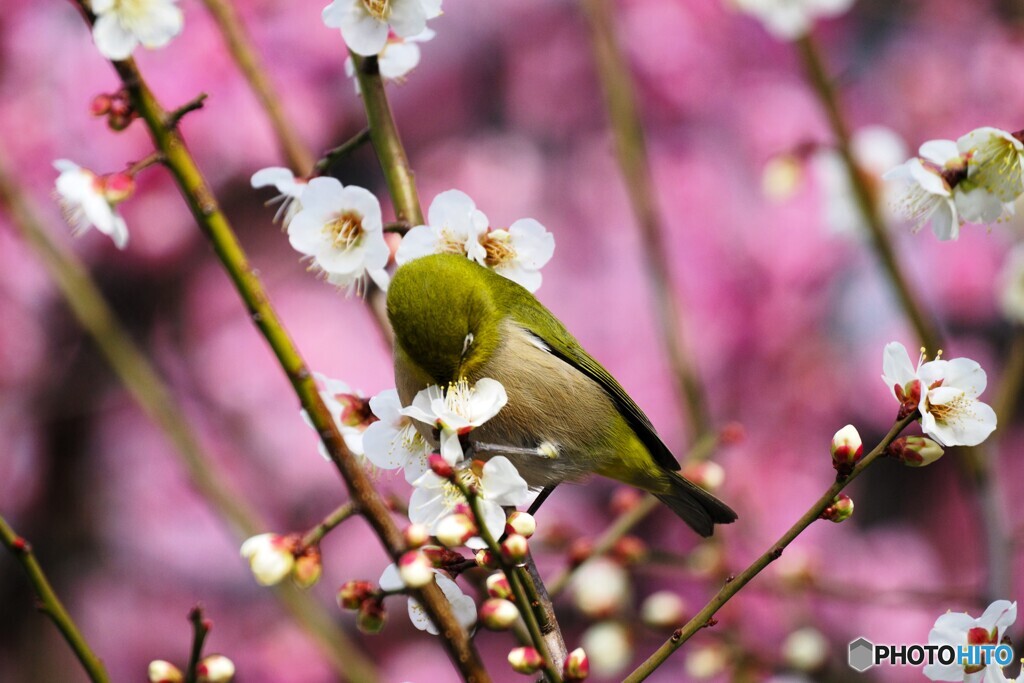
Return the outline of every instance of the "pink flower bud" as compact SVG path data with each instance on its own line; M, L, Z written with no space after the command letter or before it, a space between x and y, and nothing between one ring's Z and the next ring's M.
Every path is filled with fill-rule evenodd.
M454 475L454 471L451 465L438 453L434 453L429 456L428 461L431 470L439 477L450 480Z
M111 96L108 94L102 93L95 96L91 102L89 108L90 114L97 117L108 115L111 110L112 100ZM159 662L163 660L155 660Z
M719 440L722 445L735 445L743 442L746 437L745 427L740 422L730 422L723 426L719 433Z
M839 494L828 508L822 513L821 518L837 523L843 522L853 514L854 504L851 498L845 494Z
M933 463L944 454L943 448L936 442L926 437L918 436L899 437L887 447L887 454L897 459L905 465L913 467L922 467Z
M118 115L115 111L111 111L107 120L108 127L112 130L118 132L123 131L128 128L133 120L133 117L129 115Z
M686 604L680 596L670 591L659 591L649 596L643 603L641 607L641 619L649 627L657 629L675 629L683 623L686 610Z
M847 425L835 433L830 446L830 450L834 467L840 476L848 476L863 454L863 444L857 429L851 425Z
M503 572L497 572L488 576L486 580L488 595L493 598L500 598L509 600L513 599L513 594L508 579Z
M718 464L711 461L700 461L686 464L682 471L682 475L693 483L710 492L714 492L718 490L724 482L725 476L725 470Z
M322 574L322 563L320 549L316 546L311 546L303 550L301 554L296 557L292 572L292 580L301 588L309 588L315 585L319 580Z
M537 650L531 647L517 647L510 651L508 658L509 663L516 672L524 674L532 674L538 671L543 665L543 660Z
M619 516L631 510L637 506L642 499L642 495L640 491L631 487L627 487L623 486L618 488L613 492L610 504L610 510L613 515Z
M360 608L361 604L375 592L376 587L368 581L357 580L355 581L349 581L342 585L337 594L337 598L339 605L342 609L355 610Z
M479 615L481 623L488 628L494 630L505 630L509 628L516 622L519 617L519 611L513 603L507 600L499 598L490 598L483 603L480 608Z
M571 543L568 554L568 560L571 567L577 567L588 559L593 554L593 540L586 538L579 538Z
M509 534L501 544L501 550L503 555L508 561L518 565L526 561L529 551L528 542L526 538L518 534Z
M488 549L480 549L475 554L475 560L478 566L490 569L497 569L500 565L497 557Z
M403 553L398 562L398 572L404 584L411 588L420 588L426 586L434 580L434 570L432 562L425 554L418 550L414 550Z
M148 672L148 679L149 683L183 683L184 679L183 673L173 664L164 660L155 660L149 663Z
M461 563L465 558L459 553L437 545L426 545L419 549L430 561L435 568L442 568L454 564Z
M357 618L357 628L364 633L372 635L380 633L384 628L386 620L386 613L383 603L379 600L371 598L363 601L359 607Z
M434 535L444 545L450 547L459 547L478 534L478 530L472 518L466 514L456 513L442 518L438 524Z
M428 527L423 524L412 524L404 530L403 535L408 546L413 549L422 547L430 542L430 536Z
M577 648L569 653L565 661L563 669L563 677L565 681L581 681L587 678L589 674L589 662L586 654L582 648Z
M196 666L196 679L197 683L228 683L235 677L235 664L228 658L219 654L212 654L203 658Z
M112 204L117 204L129 198L135 189L135 180L131 174L124 172L118 172L102 177L103 194L106 200Z
M643 561L649 552L645 542L636 536L628 535L616 541L611 550L611 556L626 565L633 564Z
M507 534L518 534L528 539L536 532L536 522L534 517L526 512L518 511L514 511L507 518L505 530Z

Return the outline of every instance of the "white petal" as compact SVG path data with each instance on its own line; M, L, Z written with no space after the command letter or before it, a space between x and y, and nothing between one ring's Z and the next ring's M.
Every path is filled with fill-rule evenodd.
M949 140L931 140L922 144L919 149L919 155L925 159L940 166L945 166L945 164L961 156L956 142Z
M883 369L882 378L895 396L894 385L903 386L917 378L917 370L914 366L905 347L900 342L891 342L885 346L883 353Z
M951 199L939 203L931 218L933 232L939 240L946 241L958 239L960 222L954 205Z
M962 190L960 185L954 191L955 204L958 212L963 220L975 223L990 224L999 220L1004 211L1004 205L1000 198L990 191L981 187L975 187L966 191Z
M116 14L112 12L98 17L93 26L93 39L98 50L106 58L114 61L128 59L139 42L135 35L128 31L121 23Z
M404 38L420 34L426 27L426 12L421 0L392 0L391 11L388 21L392 30L399 36Z
M483 467L481 484L486 500L490 501L502 506L517 506L522 504L529 498L529 491L527 483L519 474L514 465L504 456L496 456L487 461Z
M528 218L515 221L508 229L516 252L517 258L524 268L536 270L544 266L553 256L555 241L553 235L546 230L544 226L534 219Z
M404 583L401 579L396 565L393 562L386 567L378 581L379 586L382 590L390 592L400 590L405 587Z
M421 225L413 228L403 236L395 255L395 261L399 266L417 258L435 253L437 253L438 245L437 235L431 226Z
M964 390L968 396L975 397L981 394L987 386L987 376L983 368L977 362L967 358L956 358L946 362L943 372L943 387L955 387Z
M161 2L150 5L145 21L139 22L135 29L135 33L140 42L147 48L152 49L163 47L173 38L179 34L183 28L184 16L180 8L169 2Z
M393 80L403 78L413 70L419 64L421 57L421 51L418 45L410 42L389 42L379 57L378 63L381 76L386 79Z
M375 56L383 49L387 42L388 30L388 24L378 20L365 9L361 2L357 2L351 11L345 14L341 18L339 27L347 46L355 53L364 56ZM326 24L326 9L324 19Z
M479 426L496 415L507 403L508 399L506 391L499 381L489 378L482 378L474 385L471 403L471 413L470 420L473 426Z

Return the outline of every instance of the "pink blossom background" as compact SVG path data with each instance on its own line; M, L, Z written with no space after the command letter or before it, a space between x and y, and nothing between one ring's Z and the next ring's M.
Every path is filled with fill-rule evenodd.
M891 340L917 345L865 240L831 233L823 223L823 196L809 173L790 199L770 202L760 190L764 162L808 142L829 143L828 127L793 50L720 0L624 0L616 3L617 29L636 77L675 285L716 426L740 422L747 437L715 454L727 473L721 495L739 511L741 521L715 535L721 564L736 572L771 544L833 480L827 446L834 430L852 421L871 445L889 428L897 407L880 379L882 345ZM244 683L338 681L322 652L254 581L227 526L192 489L167 439L139 409L78 326L36 257L0 213L0 511L32 544L72 613L116 680L143 680L150 659L186 660L190 636L185 614L201 600L215 624L208 646L233 658ZM425 203L453 186L469 193L497 227L528 215L548 226L558 245L538 295L633 395L678 454L690 443L655 325L640 241L618 171L580 7L574 2L527 0L448 0L417 72L388 91ZM117 135L87 113L92 96L118 87L71 2L8 2L0 28L0 150L54 234L87 261L108 299L161 369L229 484L281 532L308 528L346 498L337 474L319 456L287 382L162 168L143 173L138 194L122 207L132 235L125 253L95 232L73 241L51 197L54 159L65 157L101 172L117 170L152 151L141 124ZM949 609L981 613L985 558L979 514L952 456L914 472L884 461L851 487L857 514L841 526L818 522L770 569L720 613L718 627L699 634L650 680L688 680L687 657L712 643L736 648L752 681L797 673L807 680L846 680L845 644L861 635L875 642L924 642L935 618ZM184 0L186 31L166 49L136 56L158 99L170 108L206 91L207 105L182 124L191 148L218 193L279 312L313 368L372 394L392 385L389 356L364 305L308 274L247 179L257 168L283 164L270 127L200 2ZM1024 12L1009 0L861 0L849 14L815 29L854 128L881 123L898 131L912 148L930 138L954 138L977 126L1024 127ZM949 338L946 357L969 355L988 369L992 400L1012 329L997 313L995 276L1019 226L1009 222L990 229L969 225L955 244L893 225L893 238L907 275ZM361 106L343 72L344 42L318 20L324 0L252 0L237 3L298 132L317 151L335 146L365 125ZM325 577L313 592L379 667L381 681L443 682L457 680L438 641L410 627L399 597L389 602L391 621L382 636L363 636L333 604L333 590L346 579L377 579L386 557L365 523L353 519L324 541ZM17 563L0 556L0 681L80 681L84 675L50 623L39 614ZM612 520L613 483L594 480L558 491L538 516L540 565L548 577L566 562L556 536L592 538ZM695 612L717 588L721 578L683 567L631 567L634 599L617 618L629 621L635 665L668 635L637 624L638 603L657 589L677 591ZM990 450L1010 531L1022 530L1020 424L1014 421ZM812 672L794 672L780 657L784 637L811 624L832 643L828 664ZM660 510L637 534L653 549L688 554L698 542L669 512ZM364 148L334 169L340 180L386 193L372 149ZM504 661L512 636L484 631L476 638L497 681L522 680ZM591 623L566 594L556 605L571 647ZM820 587L782 593L780 577L796 563L806 563ZM919 680L917 670L882 668L862 676L869 681ZM1022 554L1014 549L1014 594L1024 596ZM407 496L404 481L384 475L380 486ZM618 680L624 673L595 671L595 680Z

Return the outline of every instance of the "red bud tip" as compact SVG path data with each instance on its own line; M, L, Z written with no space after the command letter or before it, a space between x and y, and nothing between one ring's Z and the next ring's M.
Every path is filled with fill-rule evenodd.
M905 465L913 467L923 467L939 459L944 453L943 447L933 440L923 436L909 436L896 439L889 445L886 452L889 456L897 459Z
M854 510L854 504L851 498L845 494L839 494L834 500L832 504L822 513L821 518L837 523L843 522L851 516Z
M745 427L740 422L729 422L720 430L719 437L719 441L723 446L734 445L741 443L746 439Z
M526 561L529 551L528 542L526 538L518 534L509 534L501 544L501 550L503 555L508 561L518 565Z
M413 549L422 547L430 542L430 536L428 526L421 524L412 524L404 530L403 535L407 545Z
M337 594L337 598L339 605L342 609L353 610L359 609L362 603L374 593L376 589L374 585L367 581L361 580L347 582L340 587Z
M89 108L90 114L97 117L101 116L105 116L110 113L112 104L112 97L108 94L99 94L92 99Z
M507 517L505 533L510 534L518 534L528 539L536 533L536 522L534 517L526 512L518 511L514 511Z
M234 679L235 673L235 665L230 659L223 655L217 654L212 654L203 658L196 666L196 683L229 683Z
M613 515L620 516L633 509L638 505L642 498L641 493L635 488L622 486L618 488L613 492L610 504L610 510Z
M569 566L574 567L578 566L587 560L593 552L593 540L586 538L577 538L571 545L568 554Z
M499 598L509 600L513 600L513 593L508 580L503 572L496 572L487 577L486 583L488 595L493 598Z
M625 565L635 564L644 560L649 552L645 542L636 536L628 535L618 540L613 546L610 555Z
M117 203L125 200L135 191L135 181L133 176L126 172L118 172L103 177L103 189L104 195L108 202L113 203Z
M496 569L501 565L498 559L489 549L480 549L475 554L475 560L478 566L490 569Z
M441 543L450 548L462 546L470 539L478 534L478 530L472 518L468 515L461 513L455 513L442 518L438 524L434 535Z
M509 663L516 672L529 675L534 673L541 669L543 665L543 660L537 650L531 647L517 647L510 651L508 658Z
M429 456L428 463L432 471L439 477L450 480L454 476L454 471L451 465L438 453L434 453Z
M519 612L515 605L508 600L499 598L490 598L482 604L479 612L480 622L486 627L492 630L506 630L516 623L519 617Z
M568 654L563 670L563 678L567 682L583 681L589 676L589 662L587 656L582 648L577 648Z
M397 564L399 574L404 584L410 588L421 588L434 581L434 569L431 561L426 554L417 549L405 553L401 556Z

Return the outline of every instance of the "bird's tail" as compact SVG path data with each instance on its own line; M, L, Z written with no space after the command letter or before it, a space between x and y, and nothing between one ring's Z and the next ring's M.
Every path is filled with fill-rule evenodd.
M700 535L706 537L712 535L714 524L725 524L733 522L737 519L737 515L730 507L708 492L675 472L664 470L663 477L659 479L659 486L651 491L659 500L670 508L685 522Z

